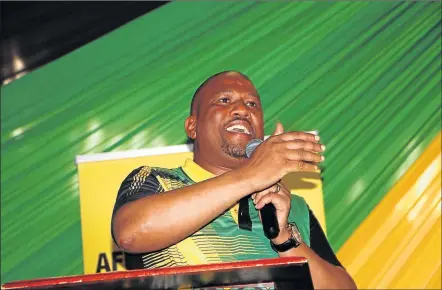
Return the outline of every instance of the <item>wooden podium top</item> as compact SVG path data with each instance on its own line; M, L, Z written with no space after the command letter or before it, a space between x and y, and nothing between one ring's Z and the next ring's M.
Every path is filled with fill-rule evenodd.
M208 287L212 288L216 286L221 287L256 284L274 282L284 285L290 282L291 288L313 289L306 258L296 257L287 258L277 258L224 263L208 264L204 265L123 271L96 274L50 278L31 280L15 281L2 285L1 289L64 289L68 288L83 289L183 289ZM277 289L287 288L282 286Z

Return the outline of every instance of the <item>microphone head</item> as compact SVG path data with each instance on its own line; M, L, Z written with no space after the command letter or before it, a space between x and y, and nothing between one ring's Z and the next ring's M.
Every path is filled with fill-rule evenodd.
M250 140L246 146L246 154L247 158L250 158L253 152L263 141L264 140L258 139L252 139L251 142Z

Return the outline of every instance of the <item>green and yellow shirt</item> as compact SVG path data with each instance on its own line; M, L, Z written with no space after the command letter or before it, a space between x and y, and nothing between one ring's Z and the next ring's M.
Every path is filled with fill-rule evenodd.
M258 213L250 197L240 208L238 203L192 235L180 242L165 249L154 252L138 254L126 254L126 269L132 269L168 267L248 260L279 257L278 255L270 246L269 240L265 237ZM209 179L216 176L202 168L189 158L182 167L172 169L158 168L145 166L138 168L131 172L123 182L118 193L114 209L113 216L121 206L127 203L149 195L176 189ZM318 226L323 237L321 242L316 244L324 244L324 238L328 249L325 256L329 256L333 264L340 265L332 251L316 219L301 196L293 195L291 201L291 211L289 215L289 222L295 222L305 243L310 246L311 240L312 217L315 224L315 230ZM251 227L243 227L238 219L238 212L245 209L250 217Z

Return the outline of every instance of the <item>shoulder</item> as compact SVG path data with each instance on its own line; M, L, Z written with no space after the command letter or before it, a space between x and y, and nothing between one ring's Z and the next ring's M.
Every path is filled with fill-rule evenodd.
M147 177L150 175L166 178L177 178L178 174L179 168L171 169L159 167L152 167L147 165L143 165L135 169L130 173L129 174L126 179L129 178L140 178Z
M307 204L304 198L296 194L293 194L293 192L291 197L293 202L299 203L302 204Z
M169 169L169 168L152 167L151 170L151 174L155 176L157 178L163 180L168 180L172 181L177 182L183 185L188 185L194 182L190 179L184 172L181 167Z
M310 210L309 209L309 207L307 203L304 198L298 195L294 194L292 194L291 197L291 203L292 209L301 209L304 211Z
M298 195L294 194L292 194L291 197L291 205L290 214L293 215L309 217L309 211L310 209L307 203L304 198Z
M144 185L145 186L149 186L151 188L158 187L160 191L166 191L174 189L193 184L193 182L185 173L180 167L176 168L153 167L145 165L137 168L130 173L123 182L122 187L139 188Z

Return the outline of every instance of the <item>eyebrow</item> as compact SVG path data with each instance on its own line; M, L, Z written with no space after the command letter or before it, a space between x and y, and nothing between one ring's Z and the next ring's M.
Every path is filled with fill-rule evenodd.
M219 95L227 93L232 94L233 94L233 91L231 90L225 90L221 91L215 94L215 95Z
M221 91L215 94L217 96L218 96L225 93L233 94L234 92L231 90L224 90L222 91ZM257 94L251 93L247 93L249 96L254 97L260 99L260 96Z

